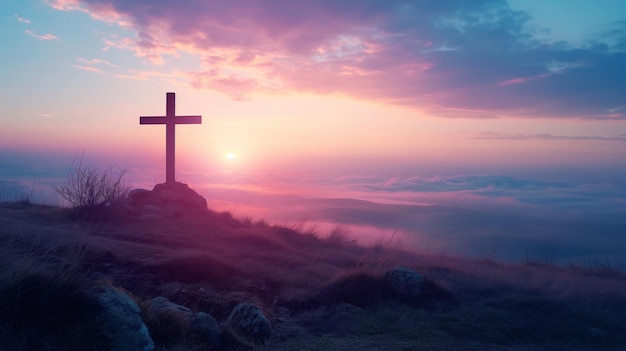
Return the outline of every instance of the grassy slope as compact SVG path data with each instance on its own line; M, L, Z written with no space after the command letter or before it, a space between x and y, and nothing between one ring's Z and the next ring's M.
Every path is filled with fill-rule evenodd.
M140 300L161 296L194 309L209 312L222 323L236 303L247 301L256 303L274 323L274 336L267 346L269 350L514 350L623 350L626 342L626 276L618 272L524 264L517 265L436 255L418 255L383 247L364 248L342 241L340 235L333 236L333 240L321 240L311 233L234 219L227 213L209 213L202 217L153 221L123 220L95 223L71 220L70 210L14 203L0 205L0 313L0 336L22 330L15 315L31 313L33 321L45 318L24 307L23 300L54 296L46 291L61 291L55 304L63 304L64 284L89 285L99 280L107 280L131 292ZM371 294L371 281L395 266L404 266L418 271L452 294L459 303L459 307L432 310L379 300ZM49 282L29 283L24 277L40 276L53 277ZM62 322L74 328L71 312ZM12 347L23 344L18 334ZM24 286L34 286L29 294L24 293ZM31 301L25 305L45 307ZM372 279L350 279L361 275ZM351 302L364 308L340 303Z

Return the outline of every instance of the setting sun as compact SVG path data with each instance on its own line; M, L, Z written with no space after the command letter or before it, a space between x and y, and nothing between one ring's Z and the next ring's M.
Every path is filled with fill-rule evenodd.
M236 157L236 155L232 153L228 153L226 156L226 159L229 160L234 160Z

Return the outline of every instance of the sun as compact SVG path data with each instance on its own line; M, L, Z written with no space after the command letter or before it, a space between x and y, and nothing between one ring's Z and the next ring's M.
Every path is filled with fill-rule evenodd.
M236 159L236 155L232 153L228 153L226 156L227 161L228 160L232 160Z

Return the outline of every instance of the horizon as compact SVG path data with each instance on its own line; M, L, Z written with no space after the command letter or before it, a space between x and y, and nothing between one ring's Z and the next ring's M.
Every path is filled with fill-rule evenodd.
M62 181L81 153L90 164L126 169L129 183L148 188L165 180L165 127L140 127L139 116L165 115L164 92L175 91L177 96L177 115L202 115L202 125L177 127L177 177L205 195L211 208L279 223L309 220L325 229L342 224L371 241L398 232L412 249L442 250L516 260L526 252L559 262L580 262L590 258L626 266L626 110L626 2L578 0L562 4L516 0L392 2L253 2L242 0L219 4L183 2L98 0L28 0L1 3L4 47L0 139L0 190L16 188L49 199L49 185Z

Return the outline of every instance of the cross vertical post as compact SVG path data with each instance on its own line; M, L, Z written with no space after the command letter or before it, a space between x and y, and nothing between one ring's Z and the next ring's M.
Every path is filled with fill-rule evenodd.
M175 115L175 93L169 91L166 95L166 165L166 183L171 183L175 182L175 123L174 119Z
M175 183L175 124L201 124L201 116L175 116L175 93L169 91L166 95L166 116L140 116L140 124L166 124L166 184L170 184Z

